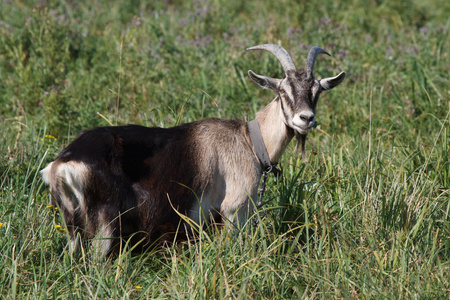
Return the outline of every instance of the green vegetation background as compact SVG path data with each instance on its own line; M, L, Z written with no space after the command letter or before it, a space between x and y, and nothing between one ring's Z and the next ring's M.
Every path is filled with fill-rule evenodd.
M0 294L3 299L158 298L207 298L272 299L387 298L448 299L450 294L450 166L449 1L390 0L296 1L203 1L37 1L3 0L0 5ZM321 56L316 65L316 77L334 76L343 69L348 73L343 86L322 95L318 108L319 129L309 135L307 164L289 147L281 162L285 175L277 182L271 178L266 196L269 201L257 227L250 222L240 232L199 232L199 240L132 257L126 252L105 262L93 260L87 248L81 257L73 258L67 251L63 221L56 210L48 207L48 193L37 173L84 128L129 123L166 127L207 117L250 118L275 96L252 85L246 75L247 70L274 77L283 76L280 65L272 55L258 51L246 53L244 48L263 43L277 43L288 49L299 67L303 65L310 47L317 45L332 53L332 57Z

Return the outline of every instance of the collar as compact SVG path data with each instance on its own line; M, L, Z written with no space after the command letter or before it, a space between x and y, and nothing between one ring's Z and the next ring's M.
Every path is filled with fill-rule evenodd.
M282 171L276 168L277 163L272 164L270 160L269 155L265 146L260 129L259 125L256 119L253 120L247 123L247 126L250 138L255 152L260 162L262 169L263 173L268 173L273 172L278 178L278 174Z

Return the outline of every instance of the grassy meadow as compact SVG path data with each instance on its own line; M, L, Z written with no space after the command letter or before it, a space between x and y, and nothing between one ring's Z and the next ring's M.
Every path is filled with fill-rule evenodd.
M415 0L269 1L178 0L156 1L56 1L6 0L0 2L0 298L8 299L320 299L450 299L450 41L450 2L445 0ZM280 44L290 52L298 67L304 65L309 48L317 44L331 53L333 57L319 56L315 68L316 78L334 76L344 69L348 76L340 87L322 94L318 107L318 128L309 134L306 147L308 162L304 163L292 142L280 162L284 177L276 181L271 175L264 199L269 201L255 217L261 221L255 227L252 219L238 232L201 231L197 242L191 241L136 256L125 251L118 257L98 262L86 248L78 258L68 254L63 220L56 209L48 206L48 192L37 173L83 129L99 126L126 124L167 127L209 117L252 119L257 111L274 98L272 91L262 90L248 80L247 69L271 77L283 77L281 65L272 54L259 51L246 52L244 48L264 43Z

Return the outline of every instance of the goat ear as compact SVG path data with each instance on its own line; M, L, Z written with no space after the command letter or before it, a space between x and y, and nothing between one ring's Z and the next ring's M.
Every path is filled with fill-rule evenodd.
M249 70L248 73L250 79L264 89L270 89L276 92L277 92L280 80L281 79L277 79L264 76L255 74L253 71Z
M346 73L345 72L341 72L341 73L334 77L325 78L318 81L323 90L330 90L334 88L342 83L346 75Z

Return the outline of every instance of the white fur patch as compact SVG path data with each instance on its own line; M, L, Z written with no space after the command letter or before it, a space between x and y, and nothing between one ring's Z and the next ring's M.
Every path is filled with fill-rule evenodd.
M49 185L52 192L57 192L60 197L63 206L71 213L77 208L84 209L85 206L84 191L89 173L89 168L83 163L79 162L69 161L68 163L59 163L52 162L40 172L45 183Z
M92 242L92 246L94 251L98 257L104 257L109 251L111 247L112 243L113 233L113 229L110 223L108 218L106 218L104 214L100 214L98 222L99 229L98 233Z
M44 182L48 185L50 185L51 177L50 175L51 169L53 162L51 162L48 166L40 171L40 173Z
M68 208L70 204L71 206L79 207L83 211L85 207L84 190L89 172L88 167L83 163L69 161L69 162L59 165L56 171L57 176L62 179L67 192L65 199L63 199L64 203L63 205L67 205Z
M315 120L315 116L313 112L311 111L302 111L298 113L297 113L292 120L292 128L302 134L307 134L311 129L313 123L314 125ZM312 117L311 121L304 121L301 117L302 114L309 118Z

